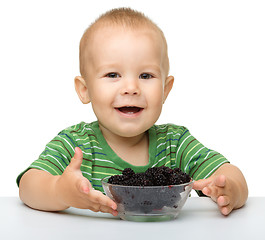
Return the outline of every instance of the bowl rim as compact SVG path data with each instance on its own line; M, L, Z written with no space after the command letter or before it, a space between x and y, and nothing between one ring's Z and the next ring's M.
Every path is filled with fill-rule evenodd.
M168 187L172 188L170 187L178 187L183 186L194 185L192 184L196 181L193 179L192 178L190 182L182 183L184 184L173 185L169 185L153 186L128 186L124 185L112 184L107 182L107 178L108 179L112 176L108 176L101 179L102 186L103 185L105 184L111 186L116 186L130 188L136 188L134 187L141 188L155 188Z

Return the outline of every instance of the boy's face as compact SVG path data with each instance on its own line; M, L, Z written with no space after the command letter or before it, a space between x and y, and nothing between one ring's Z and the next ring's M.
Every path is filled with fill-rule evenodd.
M147 130L156 122L161 112L162 106L173 84L173 77L167 77L164 69L165 53L162 39L159 34L152 30L140 29L130 30L118 27L105 28L97 30L89 41L89 45L86 49L85 79L78 77L75 79L76 89L80 98L83 103L87 103L91 101L93 109L97 117L101 129L103 133L113 134L124 137L134 137L144 133Z

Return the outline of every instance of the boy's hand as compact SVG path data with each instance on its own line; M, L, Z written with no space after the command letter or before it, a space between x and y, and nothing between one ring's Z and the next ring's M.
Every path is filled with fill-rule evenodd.
M206 179L202 179L194 182L193 189L197 190L201 190L205 195L211 197L217 204L220 210L223 215L227 215L234 209L240 208L244 205L247 200L248 196L248 189L246 181L241 171L235 166L231 164L227 163L219 167L214 174L210 177Z
M116 210L117 206L116 203L99 191L93 189L89 180L84 177L80 169L82 162L83 158L83 154L80 148L76 147L75 150L75 154L70 163L65 170L61 176L60 176L55 184L55 192L57 199L66 207L74 207L84 209L89 209L96 212L100 211L103 212L110 213L115 216L119 213Z
M205 195L212 198L212 200L216 202L219 208L220 212L224 215L228 215L237 205L237 199L238 199L236 187L232 180L227 177L223 175L219 175L217 176L213 176L209 178L196 181L194 183L193 189L197 190L201 190Z

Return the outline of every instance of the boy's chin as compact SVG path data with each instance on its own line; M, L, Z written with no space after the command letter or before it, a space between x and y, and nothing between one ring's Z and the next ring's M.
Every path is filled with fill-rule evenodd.
M119 124L112 123L114 124L110 124L110 122L106 123L105 124L99 121L99 126L104 136L104 132L106 134L110 134L114 136L122 137L127 138L132 138L140 136L150 129L153 125L154 123L150 121L149 122L139 123L124 123L120 122Z
M115 128L113 127L108 128L109 131L113 134L120 137L129 138L133 138L141 135L147 131L151 126L145 126L136 128L130 127L122 127L120 126Z
M145 129L145 128L143 129L136 129L138 130L129 129L116 131L116 135L121 136L119 137L131 138L136 137L143 134L144 133L149 129Z

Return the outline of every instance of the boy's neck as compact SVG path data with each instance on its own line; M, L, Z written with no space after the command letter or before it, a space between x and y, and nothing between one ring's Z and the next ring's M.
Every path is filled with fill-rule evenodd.
M132 137L124 137L116 135L111 132L110 131L99 124L99 127L104 137L108 144L117 155L125 161L133 165L139 166L143 166L148 164L149 160L149 139L148 132L145 132L139 135Z

